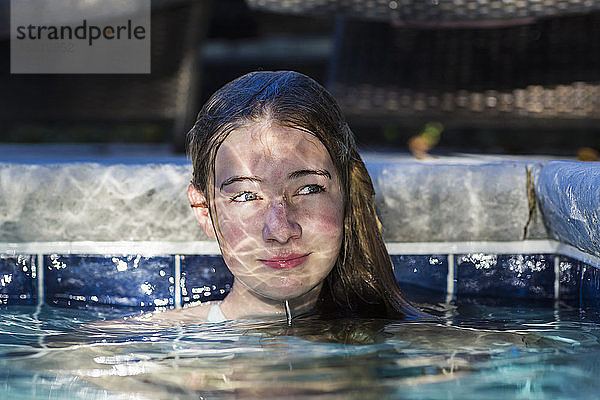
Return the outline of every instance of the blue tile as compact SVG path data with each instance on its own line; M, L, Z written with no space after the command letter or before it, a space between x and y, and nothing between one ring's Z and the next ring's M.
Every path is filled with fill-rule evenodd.
M510 255L503 255L474 253L476 254L455 255L455 263L457 270L457 277L456 292L460 295L494 296L539 299L552 299L554 295L554 269L553 256L548 254Z
M35 272L35 256L29 255L16 255L14 256L0 255L0 304L6 305L11 304L32 305L37 303Z
M579 307L580 305L582 268L585 264L575 259L565 256L560 256L559 263L560 276L559 283L559 298L561 302L572 306Z
M447 286L448 260L446 255L390 255L394 266L394 273L397 281L401 284L408 284L437 291L445 292Z
M181 255L181 282L182 304L200 301L210 301L223 299L229 291L233 282L233 277L223 260L221 256L195 255Z
M583 264L581 284L581 308L592 307L597 310L600 305L600 270L594 266Z
M46 295L46 302L52 305L81 307L103 304L122 306L132 306L149 308L174 306L174 257L170 256L154 257L146 257L138 255L118 256L96 255L55 255L44 256Z

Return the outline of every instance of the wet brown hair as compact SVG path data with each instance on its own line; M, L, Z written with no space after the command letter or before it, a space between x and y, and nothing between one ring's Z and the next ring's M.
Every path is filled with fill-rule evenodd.
M196 122L188 134L187 148L193 164L193 185L205 194L211 211L211 194L207 192L214 175L214 166L217 150L230 133L238 127L267 118L281 125L303 130L317 137L328 151L340 180L344 202L344 234L340 253L333 269L326 279L319 303L325 309L333 304L344 314L384 314L388 316L405 316L420 317L422 313L405 300L395 280L392 264L383 239L380 224L375 211L375 193L369 174L358 152L354 136L333 96L314 80L305 75L291 71L260 71L244 75L227 84L212 95L200 111Z

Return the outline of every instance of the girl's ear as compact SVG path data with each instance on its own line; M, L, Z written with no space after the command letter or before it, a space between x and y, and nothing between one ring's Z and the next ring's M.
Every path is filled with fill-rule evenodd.
M188 198L193 211L193 213L196 219L202 227L205 232L210 238L215 239L216 237L215 232L210 215L207 202L205 197L203 193L198 190L193 184L190 184L188 188Z

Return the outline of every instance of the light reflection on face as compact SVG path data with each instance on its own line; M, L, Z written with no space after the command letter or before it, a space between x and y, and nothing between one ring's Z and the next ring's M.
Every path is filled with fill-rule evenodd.
M262 122L240 128L232 132L218 150L215 161L214 194L214 221L222 254L235 279L257 294L272 300L287 300L301 296L320 284L331 270L338 256L343 236L343 199L338 177L326 148L316 137L298 129Z

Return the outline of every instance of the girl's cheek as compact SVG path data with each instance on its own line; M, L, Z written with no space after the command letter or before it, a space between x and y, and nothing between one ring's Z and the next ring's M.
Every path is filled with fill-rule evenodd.
M261 231L258 227L260 219L256 212L248 215L223 210L219 215L219 230L222 237L230 247L234 248L243 245L248 242L255 242L252 238L256 233Z
M224 217L226 218L220 218L219 224L221 233L224 239L228 241L232 245L242 242L249 239L256 232L257 218L246 218L238 217L230 218Z
M341 209L337 207L326 206L324 207L317 207L305 210L306 222L302 225L307 225L303 227L305 232L308 225L312 226L314 233L326 236L331 236L342 231L343 227L343 218Z
M248 235L247 229L246 229L238 224L222 224L220 229L223 237L229 245L234 246L243 241Z

